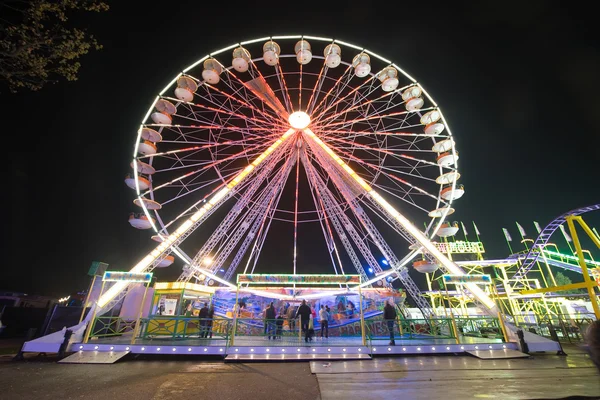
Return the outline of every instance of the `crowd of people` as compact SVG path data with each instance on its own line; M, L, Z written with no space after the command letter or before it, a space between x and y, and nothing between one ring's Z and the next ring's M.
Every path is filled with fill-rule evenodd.
M284 322L287 321L289 331L294 332L297 328L297 324L299 321L299 327L303 334L306 342L312 341L315 336L314 325L314 321L318 319L320 327L320 337L329 338L329 323L332 317L330 309L328 305L321 305L318 312L305 300L298 306L292 305L288 303L283 304L277 311L272 301L263 311L264 329L263 334L267 340L282 338Z

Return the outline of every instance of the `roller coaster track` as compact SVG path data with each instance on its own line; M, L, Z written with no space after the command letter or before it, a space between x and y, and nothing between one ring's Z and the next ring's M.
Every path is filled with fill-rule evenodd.
M566 222L566 217L571 216L575 216L600 209L600 204L596 204L594 205L588 206L572 210L558 217L552 221L540 232L533 245L522 261L522 265L521 266L514 275L514 278L520 279L524 278L540 256L550 238L559 227Z

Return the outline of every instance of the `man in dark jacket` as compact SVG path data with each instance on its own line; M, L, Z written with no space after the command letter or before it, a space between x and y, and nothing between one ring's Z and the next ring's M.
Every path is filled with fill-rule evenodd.
M301 304L296 313L295 318L298 318L299 315L301 319L301 328L305 335L305 342L308 342L308 330L310 318L312 311L304 299Z
M207 302L203 304L205 305L200 309L199 313L200 333L200 338L206 338L208 331L207 333L208 319L207 321L209 311Z
M274 340L275 338L275 326L276 312L273 301L270 304L265 311L265 322L267 329L268 339L270 340L272 335Z
M394 332L394 324L396 317L396 311L394 307L389 300L387 300L384 309L383 314L383 318L386 322L390 337L389 345L395 345Z
M207 332L207 336L204 337L207 337L212 338L213 334L212 329L213 325L214 313L215 312L214 305L212 302L207 313L207 326L206 328Z

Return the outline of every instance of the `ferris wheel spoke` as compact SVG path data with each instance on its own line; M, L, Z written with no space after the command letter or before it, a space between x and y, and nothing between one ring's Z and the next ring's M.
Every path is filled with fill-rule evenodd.
M401 111L391 112L383 115L379 114L372 115L367 117L357 118L350 121L331 122L328 126L339 126L343 127L354 124L358 122L370 121L371 120L389 118L395 118L401 116L405 116L415 112L411 111L403 110L405 111ZM434 110L433 106L432 108L424 109L422 111Z
M418 204L412 197L412 195L417 194L428 196L437 201L437 197L432 195L427 192L422 191L415 188L410 188L413 189L418 190L419 193L413 193L411 194L410 190L405 190L399 187L393 188L379 184L372 185L373 186L408 204L419 209L424 212L427 213L432 210L426 209ZM400 193L398 193L398 188L399 190Z
M348 150L353 150L357 149L372 152L385 154L390 156L408 160L412 160L416 162L436 166L437 168L438 164L433 162L421 159L417 159L414 157L403 154L398 154L397 151L407 152L412 149L402 148L398 150L375 146L376 145L371 146L344 139L341 137L328 137L323 140L337 149ZM341 146L335 146L330 142L338 142L348 146L349 147ZM432 154L432 151L415 150L421 152L426 152Z
M346 95L338 96L345 88L349 87L350 81L354 76L352 68L350 64L348 67L336 82L334 86L330 89L319 104L313 109L311 114L314 115L316 120L318 120L320 115L323 115L330 109L354 94L364 86L371 83L373 77L371 77L358 86L349 91ZM326 101L335 90L335 96L331 96L332 102L327 105ZM341 84L343 80L345 82Z
M198 172L203 170L213 168L222 164L224 164L240 158L245 158L248 156L261 153L265 146L265 145L260 144L252 146L249 146L241 151L218 160L198 161L194 160L192 164L185 164L180 162L180 160L175 160L176 164L170 166L164 169L157 169L155 173L184 169L189 169L201 166L202 168L198 170ZM190 175L188 173L184 175Z
M248 116L237 112L239 108L234 110L233 107L225 107L222 103L219 108L206 105L179 101L189 107L196 118L197 114L192 110L199 109L216 116L217 115L223 116L227 118L235 117L239 120L243 120L251 125L259 126L263 126L266 124L272 124L274 121L269 121L253 116ZM185 119L193 120L195 119L179 114L175 114L178 116ZM178 101L180 100L167 97L165 99L173 101Z
M207 87L230 100L238 103L246 108L263 116L267 120L272 121L272 123L281 123L281 116L276 113L271 107L263 108L262 110L253 105L247 97L241 95L241 90L248 94L248 87L233 73L228 69L226 69L228 79L223 80L230 89L238 96L229 95L231 94L219 89L215 86L208 84ZM260 101L263 106L266 104L257 96L254 93L256 100ZM234 82L239 84L239 88L235 86ZM231 80L232 77L234 81Z
M307 105L305 109L308 114L312 114L313 108L317 100L319 94L321 90L322 86L325 81L325 79L328 68L326 63L323 63L320 70L310 96ZM303 108L299 107L299 111Z
M289 114L293 113L294 108L291 99L290 93L286 83L285 77L282 70L279 61L275 67L277 79L279 83L280 89L286 105L286 109Z
M364 159L344 151L340 151L340 148L335 148L340 152L339 156L343 159L350 160L359 164L367 167L375 172L385 174L391 178L402 182L400 178L394 176L389 172L399 173L405 175L422 179L426 181L435 182L435 179L423 176L411 174L401 170L382 165L377 165L370 162ZM401 162L407 163L407 159L400 159ZM414 168L413 164L409 166ZM436 163L435 167L438 167Z
M325 124L329 121L337 119L348 113L355 111L359 111L360 108L365 108L372 105L382 102L387 99L384 104L391 104L394 96L413 85L408 85L397 89L391 92L384 92L384 94L376 98L371 99L367 98L363 101L355 104L347 108L343 108L341 111L333 113L329 115L324 115L318 119L318 124ZM399 106L403 104L403 102L398 103L394 103L390 108L394 108Z

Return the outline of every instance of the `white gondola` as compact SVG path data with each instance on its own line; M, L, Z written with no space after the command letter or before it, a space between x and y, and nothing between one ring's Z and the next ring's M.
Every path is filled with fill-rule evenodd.
M413 262L413 268L417 271L421 273L432 273L436 271L439 267L439 265L435 263L432 263L426 260L421 260Z
M146 215L138 215L132 214L129 218L129 222L131 226L137 229L148 229L152 228L152 223L154 223L156 219L152 218L151 217L151 222Z
M305 40L301 40L296 43L295 48L295 52L298 63L304 65L309 63L312 59L312 52L310 44Z
M457 152L451 153L453 152L449 151L447 152L441 153L437 158L437 164L443 167L448 167L455 164L456 162L459 158L459 153Z
M217 84L220 80L220 74L222 73L223 69L220 63L216 59L212 58L208 58L208 59L204 61L203 66L204 68L202 72L202 78L207 82L211 84Z
M196 81L191 78L187 76L181 76L177 82L178 87L176 88L174 92L177 99L187 102L192 102L194 97L194 93L195 93L198 87Z
M438 135L444 131L445 127L445 125L441 123L437 122L436 123L432 123L425 126L424 131L426 135L435 136L433 135Z
M136 161L137 171L143 174L150 175L154 174L155 172L155 168L148 164L144 162L137 160ZM134 168L134 162L133 160L130 164L131 168Z
M151 118L155 123L165 125L171 125L172 121L172 116L176 111L176 107L170 102L164 99L159 99L156 104L155 107L157 111L151 114Z
M413 86L403 91L402 98L405 102L405 106L408 111L416 111L421 109L424 104L424 100L420 97L422 94L422 89L418 86Z
M145 128L142 128L141 135L142 139L155 143L162 141L162 135L157 131L153 129L147 127L143 127Z
M157 146L152 142L148 141L144 141L138 144L138 151L140 154L147 155L152 155L157 153Z
M432 147L432 151L439 153L447 152L451 150L455 143L452 139L446 139L435 143Z
M441 114L438 109L427 112L423 115L420 120L421 124L426 125L428 125L436 122L441 118Z
M356 55L353 60L352 65L355 71L355 75L360 78L365 77L369 74L371 70L370 61L370 57L365 53L361 53Z
M173 264L174 260L174 256L168 255L167 254L157 265L156 263L156 268L164 268L169 266Z
M142 190L146 190L150 187L150 183L148 179L140 175L138 175L138 179L139 189ZM125 180L126 185L132 189L136 189L135 179L129 174L127 174Z
M450 200L454 200L458 199L463 196L465 192L464 187L463 185L455 185L457 186L453 189L452 190L452 186L445 187L441 192L440 194L443 199L448 201Z
M396 89L399 85L398 72L396 69L390 66L383 69L377 76L381 83L382 90L386 92L390 92Z
M141 207L143 202L144 207L149 210L159 210L162 208L161 204L153 200L147 199L142 199L136 198L133 202L135 203L134 204L140 207Z
M251 58L249 51L244 48L240 46L233 50L233 54L232 65L235 70L242 73L248 71L249 65Z
M263 59L267 65L272 66L276 66L279 61L279 57L281 50L279 45L275 42L271 40L267 42L263 45Z
M441 184L451 184L456 181L460 178L460 174L456 171L452 171L441 175L437 178L436 179L436 183Z
M442 223L440 227L436 233L439 237L446 237L453 236L457 233L459 229L458 224L450 225L450 223Z
M341 49L339 45L335 44L330 44L325 47L324 53L325 59L325 64L330 68L335 68L340 65L341 61Z
M451 207L445 206L447 207L436 208L438 209L433 210L428 213L428 216L432 218L439 218L443 216L444 214L446 215L450 215L454 213L455 209Z

